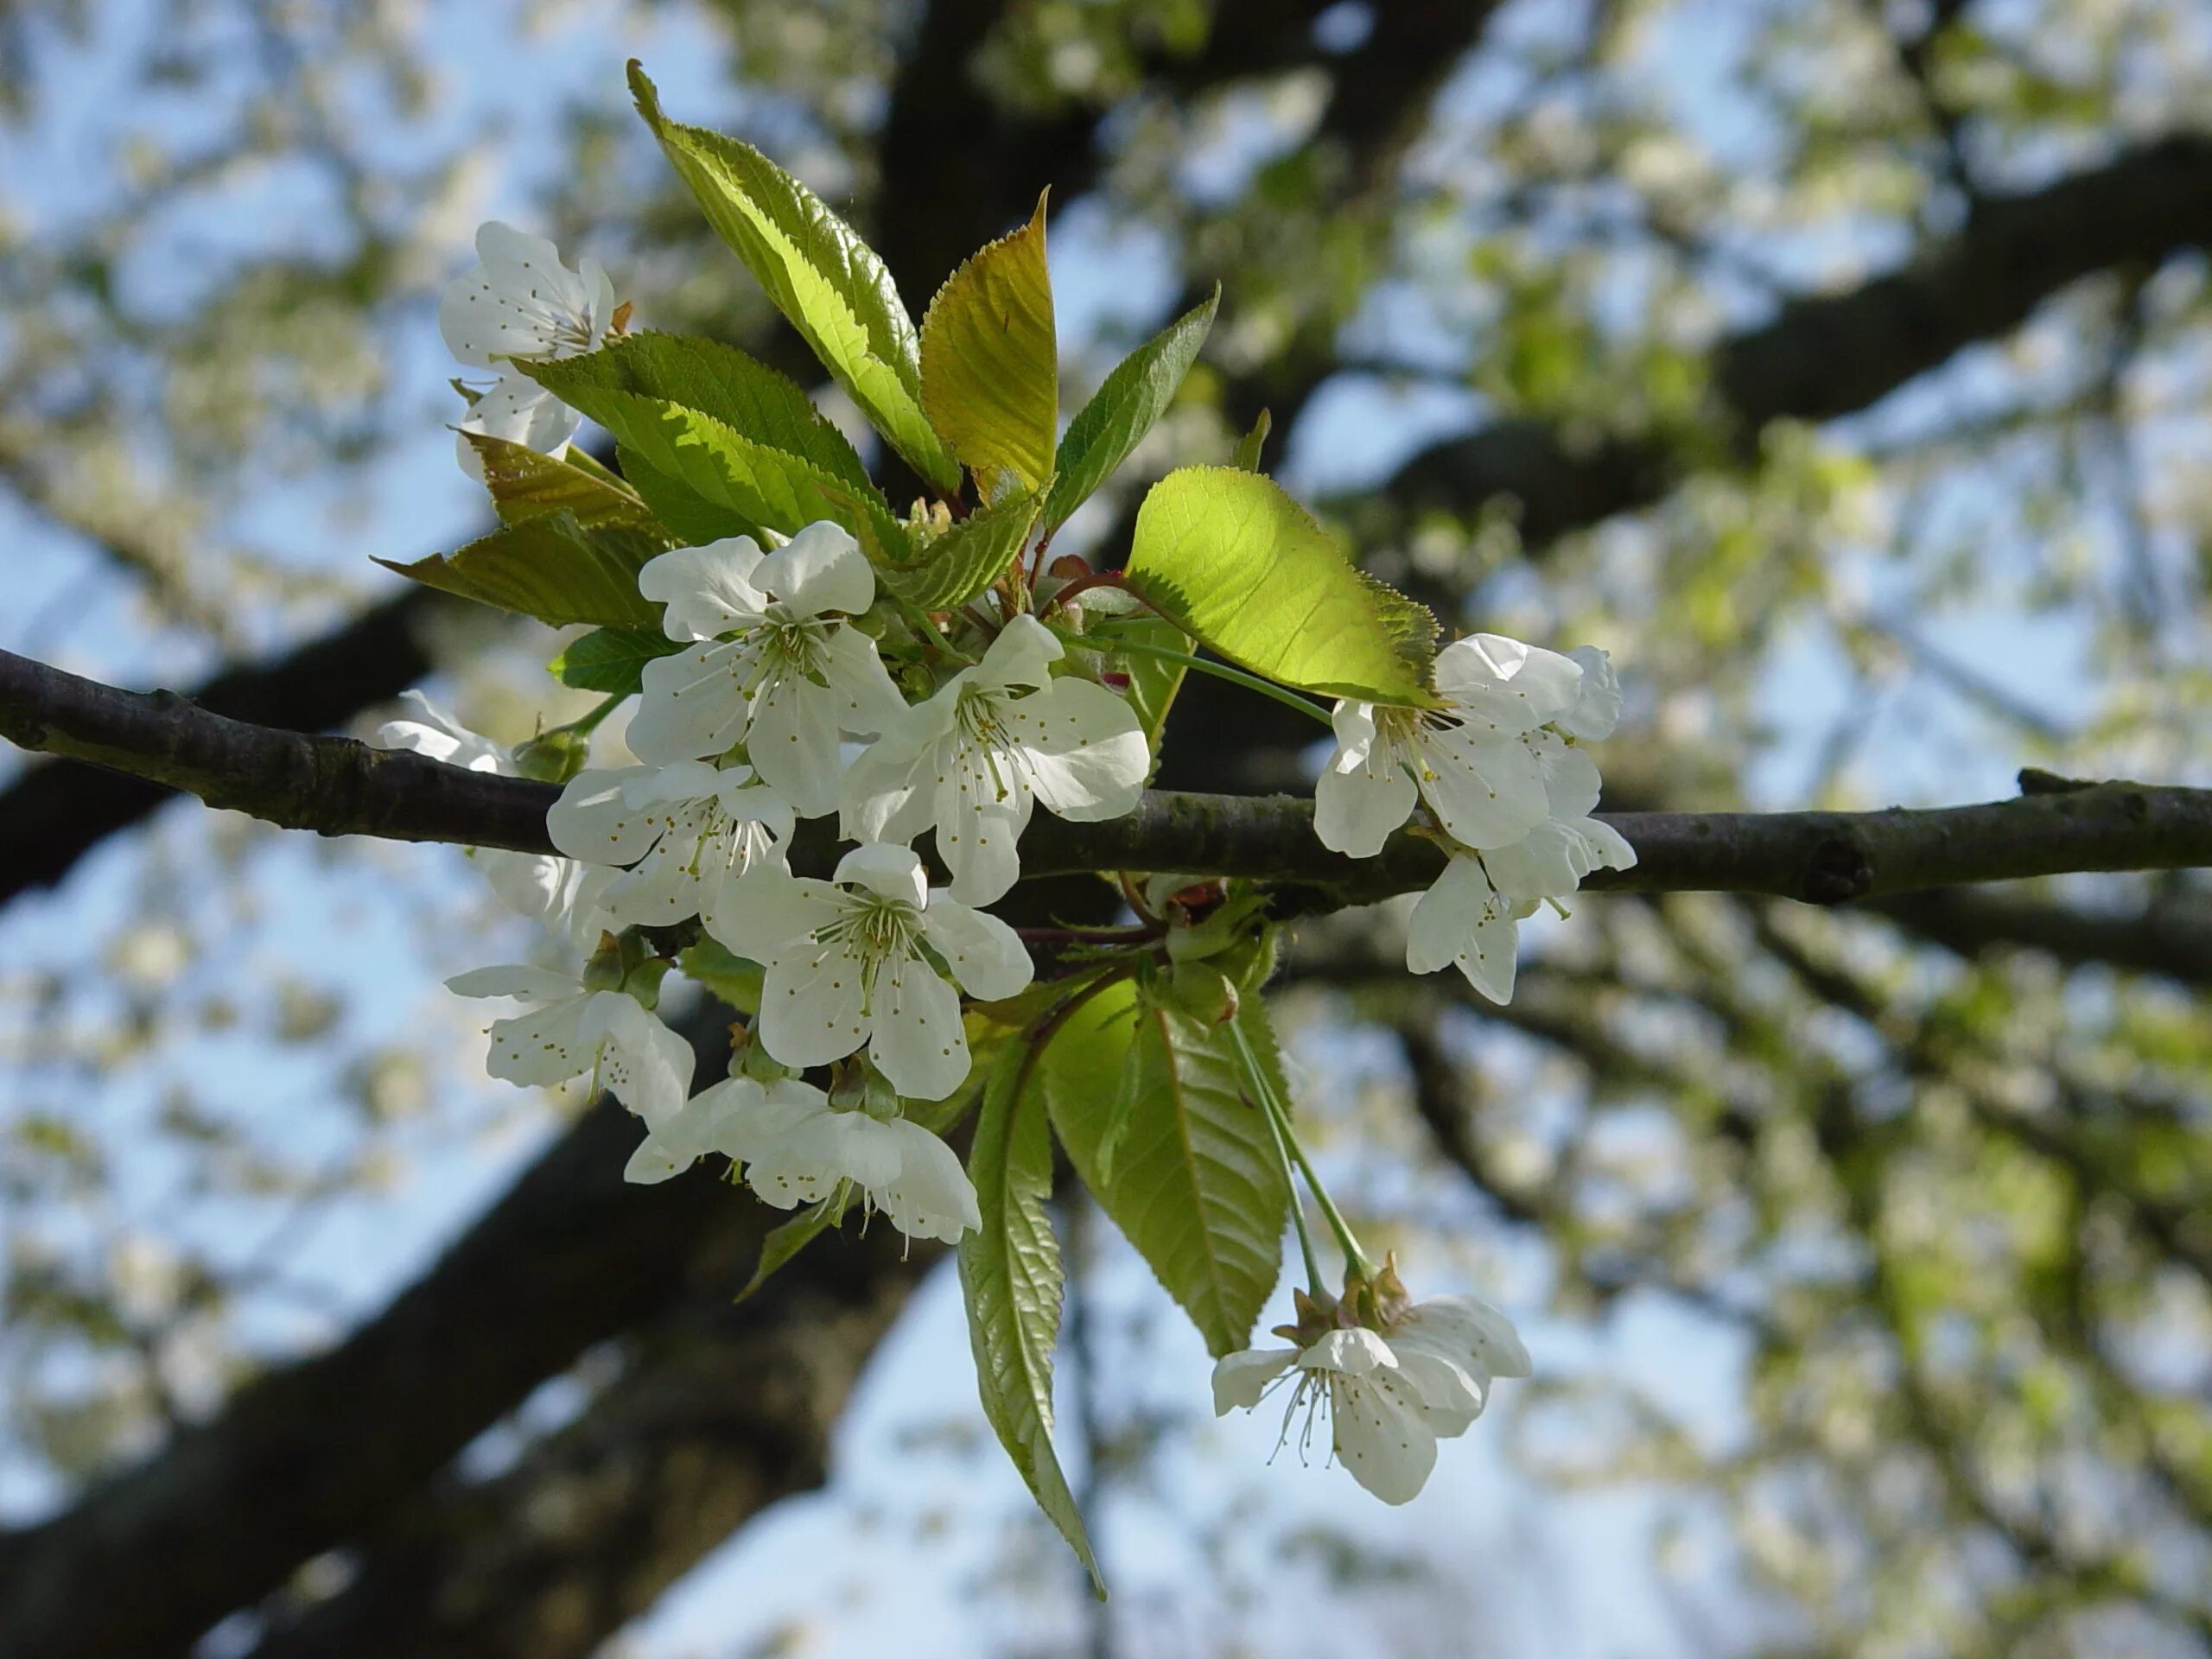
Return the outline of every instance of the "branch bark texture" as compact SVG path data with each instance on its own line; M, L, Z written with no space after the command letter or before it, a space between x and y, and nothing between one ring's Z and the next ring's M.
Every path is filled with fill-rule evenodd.
M1855 812L1630 812L1605 815L1638 852L1637 868L1591 877L1588 890L1740 892L1828 905L1933 888L2070 873L2212 867L2212 790L2110 783L2051 790L1980 805ZM0 733L16 743L121 770L283 826L318 830L550 852L544 813L557 792L551 785L454 768L412 754L378 752L353 740L287 732L226 719L168 693L128 693L0 652ZM1290 888L1283 907L1293 913L1370 901L1427 887L1442 868L1442 852L1419 835L1401 831L1374 860L1349 860L1318 842L1307 799L1153 791L1124 818L1085 825L1039 816L1023 839L1024 871L1033 877L1103 869L1167 870L1265 880ZM826 824L816 824L794 846L794 866L820 874L835 861Z

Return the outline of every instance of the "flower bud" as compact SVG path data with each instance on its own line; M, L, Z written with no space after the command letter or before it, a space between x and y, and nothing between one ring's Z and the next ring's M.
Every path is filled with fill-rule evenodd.
M539 781L557 784L566 783L582 769L588 758L589 739L587 734L556 728L515 747L512 754L521 776Z

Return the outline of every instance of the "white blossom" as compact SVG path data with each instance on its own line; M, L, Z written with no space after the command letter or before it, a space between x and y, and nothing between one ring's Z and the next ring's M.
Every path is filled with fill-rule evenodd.
M1575 708L1584 670L1567 657L1497 635L1479 634L1452 643L1435 658L1433 683L1443 706L1430 709L1340 701L1333 714L1338 745L1316 784L1315 832L1325 845L1354 856L1372 856L1411 815L1417 798L1426 802L1446 833L1465 846L1480 849L1516 842L1547 817L1544 767L1528 735Z
M489 1075L521 1085L548 1085L589 1073L594 1088L607 1090L650 1125L668 1121L683 1108L695 1061L690 1045L631 996L619 991L592 989L578 977L523 964L473 969L446 981L455 994L474 998L511 997L537 1005L525 1014L490 1024Z
M1527 1376L1531 1368L1525 1349L1505 1315L1472 1297L1446 1297L1414 1306L1381 1332L1357 1325L1329 1329L1296 1347L1242 1350L1218 1361L1212 1377L1217 1415L1236 1408L1253 1408L1286 1378L1295 1377L1285 1418L1285 1435L1300 1407L1307 1413L1300 1446L1317 1410L1328 1415L1333 1452L1362 1486L1387 1503L1402 1505L1420 1492L1434 1465L1438 1440L1461 1435L1484 1408L1493 1378Z
M1124 699L1091 681L1049 672L1065 653L1060 641L1033 617L1021 613L1007 623L976 664L961 671L925 702L902 710L845 775L841 831L849 840L906 842L933 828L939 855L954 876L949 892L966 904L988 904L1004 895L1020 876L1017 843L1038 801L1065 819L1090 823L1124 816L1141 797L1151 757L1137 716Z
M647 598L664 604L664 632L688 648L645 666L641 701L626 734L629 746L645 760L660 763L718 756L742 743L753 771L802 817L822 816L838 804L839 735L874 736L906 708L869 639L842 619L868 610L876 592L874 574L855 540L842 527L826 522L808 525L776 552L766 553L747 536L674 550L654 558L640 571L639 588Z
M1476 990L1500 1005L1510 1001L1516 972L1518 919L1535 910L1534 903L1516 903L1497 892L1486 874L1481 856L1463 849L1452 854L1443 874L1416 903L1407 927L1406 961L1410 971L1424 974L1456 965Z
M906 1118L880 1119L862 1109L839 1109L822 1090L793 1078L763 1084L749 1077L733 1077L697 1094L673 1119L650 1130L625 1171L627 1179L644 1183L664 1179L707 1154L720 1152L740 1165L747 1183L764 1201L785 1210L830 1197L847 1180L861 1189L869 1205L885 1213L906 1235L957 1243L963 1231L982 1225L976 1195L957 1158L942 1139Z
M548 830L554 844L575 859L626 868L613 874L599 900L619 925L671 924L706 912L728 881L769 861L781 861L780 848L794 829L791 807L741 765L719 770L702 761L686 760L663 766L586 770L569 781L547 815Z
M566 858L498 849L470 849L470 856L506 907L555 930L584 938L595 938L607 917L596 902L607 879ZM418 691L409 690L400 699L414 707L416 717L384 722L371 738L372 747L414 752L445 764L504 776L520 775L510 751L467 728Z
M576 271L565 268L553 243L497 221L482 224L475 238L480 263L447 286L438 310L441 331L453 356L468 366L500 370L499 381L477 400L460 425L461 432L480 432L550 454L558 452L575 432L582 416L510 364L514 360L550 361L594 351L605 338L615 309L612 282L597 260L586 257ZM461 465L474 475L480 476L480 463L464 436L456 441Z
M922 951L925 944L968 995L986 1001L1011 996L1030 982L1033 966L1018 936L1004 923L927 887L919 860L909 848L871 843L848 852L829 882L760 869L728 885L706 919L709 932L731 950L766 969L756 1036L773 1058L795 1069L826 1064L867 1046L872 1061L900 1096L926 1100L944 1098L966 1077L970 1065L957 992Z

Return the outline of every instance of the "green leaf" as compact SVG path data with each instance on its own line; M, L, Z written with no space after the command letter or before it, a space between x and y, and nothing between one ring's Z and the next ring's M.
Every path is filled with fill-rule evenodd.
M755 1294L766 1281L823 1231L837 1224L846 1205L842 1195L834 1194L803 1209L796 1217L777 1226L764 1238L753 1273L734 1300L741 1304Z
M665 120L652 85L634 60L628 67L629 83L640 113L717 233L730 245L835 378L899 454L937 488L950 491L959 485L959 465L922 413L917 336L891 276L878 256L806 187L749 145L719 134Z
M1043 1066L1052 1120L1063 1147L1098 1201L1192 1319L1217 1357L1243 1347L1278 1277L1290 1198L1262 1109L1244 1094L1237 1055L1225 1027L1205 1026L1161 995L1129 983L1103 992L1072 1015L1045 1052ZM1279 1073L1279 1060L1260 997L1245 997L1235 1019L1264 1065Z
M547 666L563 685L608 693L631 693L640 690L643 669L647 663L684 648L658 630L602 627L574 639Z
M715 419L756 443L798 456L829 474L865 490L870 486L865 467L841 431L817 410L799 385L732 347L715 341L648 331L612 338L597 352L544 363L518 362L515 365L569 405L603 425L609 424L601 411L607 394L633 394L693 410Z
M533 616L556 626L580 623L643 629L659 626L658 607L644 599L638 590L638 571L665 548L661 537L613 524L588 529L563 509L502 527L455 551L404 564L379 560L380 563L418 582L505 610Z
M1393 703L1433 704L1428 682L1437 625L1427 609L1359 570L1318 522L1270 479L1236 468L1197 467L1173 472L1151 490L1139 512L1126 576L1130 585L1191 633L1226 658L1281 684L1346 697Z
M1116 470L1169 405L1210 331L1220 297L1218 285L1212 295L1119 364L1071 423L1060 442L1043 516L1047 534L1054 531Z
M968 1165L982 1211L982 1227L964 1236L957 1252L983 1409L1004 1447L1044 1511L1067 1539L1103 1598L1105 1590L1081 1517L1052 1446L1052 1364L1061 1308L1062 1267L1046 1210L1052 1177L1052 1157L1035 1047L1021 1044L1004 1055L987 1084Z
M1262 459L1265 443L1271 431L1272 423L1270 411L1263 407L1259 412L1252 428L1239 442L1234 454L1231 464L1241 470L1256 473L1262 472Z
M615 435L626 456L636 459L640 490L672 526L715 531L701 540L759 533L763 528L791 535L810 524L826 519L843 524L880 558L898 562L908 557L906 532L872 485L857 486L796 454L755 442L715 418L690 408L625 391L599 393L597 418Z
M1039 487L1051 474L1058 418L1058 362L1053 303L1046 251L1046 199L1042 196L1026 226L987 245L959 267L944 283L927 310L921 333L921 397L924 411L957 458L972 471L986 499L995 501L1003 492L1001 475L1010 474L1028 490Z
M483 467L484 480L502 524L517 524L564 511L586 530L612 524L657 534L659 529L645 503L626 485L593 463L588 467L543 454L516 442L471 431L464 434Z
M909 563L883 568L880 573L887 585L903 598L925 610L947 610L963 604L988 589L1020 553L1037 517L1038 499L1034 492L1024 492L976 511L917 553Z
M737 957L712 938L703 938L682 950L677 965L683 975L730 1007L749 1017L758 1013L764 976L761 965Z

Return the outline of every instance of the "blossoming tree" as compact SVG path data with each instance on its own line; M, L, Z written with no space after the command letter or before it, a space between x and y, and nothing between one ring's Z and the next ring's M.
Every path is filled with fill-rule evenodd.
M3 688L17 741L126 766L287 823L473 843L499 895L562 940L562 966L487 965L455 977L455 994L509 1003L486 1027L492 1075L525 1085L587 1077L637 1118L628 1179L656 1184L705 1160L791 1217L767 1241L751 1286L854 1217L957 1246L984 1410L1035 1497L1087 1563L1091 1552L1051 1440L1060 1265L1046 1205L1064 1160L1189 1316L1213 1353L1217 1411L1283 1397L1286 1435L1321 1445L1377 1497L1402 1503L1529 1357L1507 1314L1471 1296L1419 1298L1362 1243L1307 1158L1264 998L1283 928L1319 910L1414 891L1403 957L1411 974L1455 969L1493 1002L1513 995L1519 921L1592 885L1726 888L1829 900L1993 876L2212 861L2212 804L2196 791L2056 786L2000 804L1916 815L1599 815L1599 747L1624 707L1607 653L1471 632L1441 645L1429 611L1356 569L1328 531L1262 471L1262 429L1230 466L1174 470L1147 493L1128 544L1096 566L1052 550L1055 534L1133 453L1172 401L1215 315L1207 300L1132 354L1063 425L1044 213L973 256L913 321L880 262L843 220L757 149L668 118L633 66L638 107L702 210L921 493L904 510L798 384L726 343L641 328L607 271L516 228L487 224L439 313L453 354L488 375L458 421L461 461L488 490L499 528L404 573L430 587L582 632L550 666L557 681L604 699L587 716L505 751L429 707L378 734L385 759L131 701L12 662ZM1300 712L1328 746L1310 802L1174 796L1149 789L1185 677L1196 671ZM671 974L690 979L737 1011L725 1075L704 1078L657 1009ZM1087 875L1121 907L1114 921L1014 926L990 911L1028 876ZM1304 1279L1280 1347L1253 1344L1291 1232ZM594 765L594 730L625 706L632 764ZM613 437L613 468L570 443L587 418ZM306 757L272 784L264 760Z

